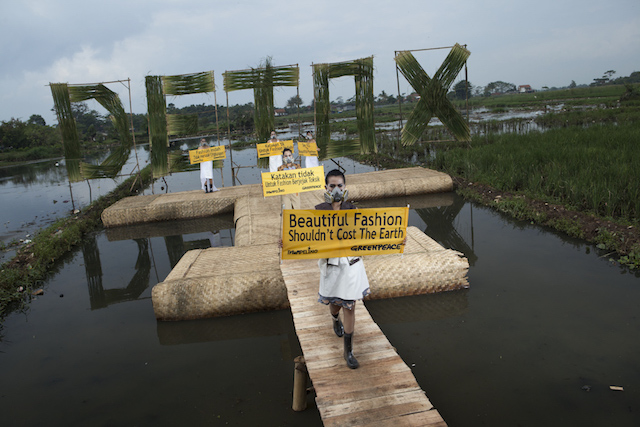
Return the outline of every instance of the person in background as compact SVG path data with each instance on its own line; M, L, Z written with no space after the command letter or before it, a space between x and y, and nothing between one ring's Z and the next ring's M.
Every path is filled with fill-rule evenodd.
M339 337L344 337L344 357L349 368L354 369L359 368L359 363L353 354L353 336L355 325L355 308L357 300L362 300L364 296L370 293L369 283L362 259L358 257L341 257L337 258L319 259L320 279L318 297L318 302L329 306L335 334ZM315 206L315 210L334 210L357 209L352 203L346 201L348 195L344 173L335 169L327 173L325 180L326 187L325 202ZM339 314L342 309L344 324L340 321Z
M304 157L303 162L304 168L316 167L319 166L318 157L316 156L302 156ZM306 136L307 141L305 142L315 142L315 140L311 131L307 131Z
M278 171L293 170L302 168L299 164L295 163L294 162L293 154L291 150L286 147L283 151L282 162L284 163L278 167ZM294 194L286 194L282 196L282 203L285 209L300 209L300 197L298 193Z
M270 156L269 159L269 170L270 172L274 172L278 171L278 169L282 164L282 158L281 156L276 154L277 155ZM279 142L279 139L278 139L275 131L271 131L271 135L269 141L268 139L267 143L272 143Z
M205 193L213 192L218 190L213 183L213 161L206 161L200 163L200 176L202 188L204 189ZM200 145L198 149L204 149L209 148L209 146L203 137L200 141Z

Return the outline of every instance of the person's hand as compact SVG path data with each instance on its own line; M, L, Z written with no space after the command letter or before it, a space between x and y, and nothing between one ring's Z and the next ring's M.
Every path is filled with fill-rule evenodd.
M405 246L407 242L407 237L405 237L402 243L403 246Z
M282 239L279 239L278 244L280 249L281 248L282 250L283 246L283 242Z

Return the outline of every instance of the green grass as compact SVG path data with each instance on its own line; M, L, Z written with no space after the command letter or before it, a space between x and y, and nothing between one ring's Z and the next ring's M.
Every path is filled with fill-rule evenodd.
M531 93L521 93L501 95L486 97L473 97L469 99L469 105L474 108L483 107L489 108L510 107L518 107L531 106L542 107L546 104L563 102L567 104L578 105L590 105L609 104L617 102L626 90L625 85L604 85L606 86L555 90L543 91ZM455 101L454 104L460 108L465 105L465 101Z
M524 135L506 134L473 139L472 149L458 148L446 151L442 150L438 152L434 161L435 167L470 180L485 183L504 191L523 191L534 197L567 205L583 211L590 211L602 216L637 221L640 210L640 161L640 127L633 124L624 123L619 125L592 126L588 128L574 127L550 130L544 133L531 133Z
M558 127L591 125L595 123L603 124L604 123L616 123L620 124L629 123L635 123L640 121L640 106L629 105L625 103L624 105L618 108L595 109L581 110L574 110L569 107L564 111L558 112L553 112L536 117L535 122L540 125L546 127Z

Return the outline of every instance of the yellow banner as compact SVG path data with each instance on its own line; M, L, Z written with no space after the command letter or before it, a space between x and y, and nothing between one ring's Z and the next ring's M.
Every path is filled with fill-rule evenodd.
M284 141L280 141L271 143L270 142L257 144L257 148L258 158L262 158L271 156L278 155L282 156L284 148L288 148L293 151L294 147L293 140L288 140Z
M226 147L223 145L202 149L189 150L190 163L193 164L199 163L207 161L225 159L226 157Z
M314 142L298 142L298 153L300 156L317 157L318 155L317 144Z
M311 259L341 257L354 257L366 255L374 255L398 253L403 253L404 249L403 241L407 235L408 208L382 208L339 210L283 210L282 259Z
M262 173L263 197L296 193L324 189L324 170L323 166L309 168L302 168L276 172L266 172Z

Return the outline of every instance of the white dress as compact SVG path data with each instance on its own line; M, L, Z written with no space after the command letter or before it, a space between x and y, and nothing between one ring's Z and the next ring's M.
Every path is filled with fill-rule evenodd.
M340 257L338 258L319 259L318 264L320 271L319 295L318 302L325 304L331 304L340 305L351 309L355 301L363 299L363 297L370 293L369 283L362 258L358 257ZM327 203L323 203L315 206L315 209L324 210L331 210L331 205ZM353 209L356 207L348 202L343 202L340 209Z
M318 157L307 156L303 156L304 158L304 168L308 168L315 167L319 166Z
M343 257L338 258L319 259L318 263L320 270L319 297L331 300L336 299L351 301L360 300L369 293L369 284L363 262L361 258Z
M277 172L279 167L282 165L282 156L280 155L269 156L269 168L270 172Z
M206 185L208 185L207 181L210 179L213 180L213 161L206 161L200 163L200 171L201 187L204 191ZM213 184L213 186L214 191L218 189Z
M269 171L272 172L277 172L279 167L282 165L282 155L278 154L278 155L269 156ZM275 143L280 141L276 139ZM272 140L270 140L266 142L268 143Z

